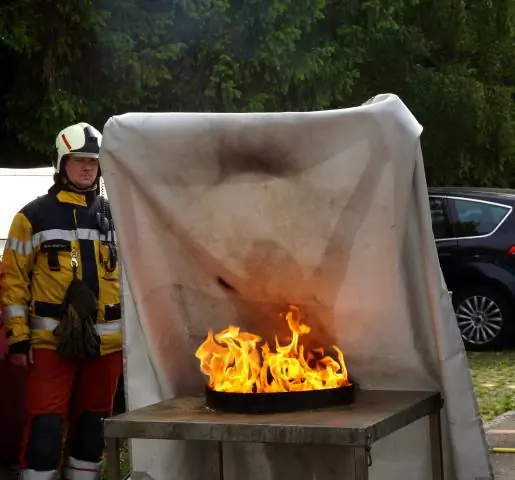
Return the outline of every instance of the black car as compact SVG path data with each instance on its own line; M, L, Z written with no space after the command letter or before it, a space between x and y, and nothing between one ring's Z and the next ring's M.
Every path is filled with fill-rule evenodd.
M430 202L433 230L442 271L452 298L459 328L466 348L477 350L482 350L504 346L512 340L515 329L515 214L513 210L515 206L515 190L472 188L443 187L429 189Z

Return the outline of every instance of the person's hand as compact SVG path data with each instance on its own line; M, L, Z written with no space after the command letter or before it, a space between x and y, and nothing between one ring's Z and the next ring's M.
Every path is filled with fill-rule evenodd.
M28 369L30 364L31 366L34 362L32 349L30 349L28 353L28 354L19 353L10 355L9 358L10 363L14 366L23 368Z

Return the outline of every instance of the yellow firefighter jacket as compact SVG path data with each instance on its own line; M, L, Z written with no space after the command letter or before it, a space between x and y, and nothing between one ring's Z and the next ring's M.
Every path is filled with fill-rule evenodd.
M96 217L98 206L94 192L83 194L62 190L54 186L43 196L28 204L14 217L4 251L1 297L7 342L12 353L27 353L31 342L33 348L55 349L56 340L52 332L62 317L63 303L66 291L73 277L71 262L72 249L78 253L78 275L92 290L97 296L99 305L96 328L101 340L101 355L122 350L119 266L111 273L105 268L105 260L108 256L105 234L100 234Z

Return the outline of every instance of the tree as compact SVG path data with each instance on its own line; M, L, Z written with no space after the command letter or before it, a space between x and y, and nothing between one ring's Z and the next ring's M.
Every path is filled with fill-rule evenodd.
M509 186L515 183L515 145L513 88L515 76L513 19L515 0L499 0L494 8L486 1L471 5L461 0L309 0L83 0L76 2L37 0L5 0L0 9L0 53L3 65L11 65L0 84L5 100L0 112L0 135L8 149L48 159L56 131L74 121L85 120L101 126L110 115L131 111L272 111L338 108L359 104L375 94L388 91L398 94L425 127L422 139L429 183Z
M126 109L141 108L156 85L170 76L164 63L175 55L177 48L163 41L170 27L173 16L168 7L170 2L154 0L141 9L137 0L83 0L75 2L44 0L9 0L0 6L0 53L5 73L1 86L3 100L0 112L3 121L0 127L2 143L10 147L5 151L15 165L24 162L24 155L30 155L27 163L48 162L53 152L53 142L57 131L71 123L84 120L101 126L109 115Z

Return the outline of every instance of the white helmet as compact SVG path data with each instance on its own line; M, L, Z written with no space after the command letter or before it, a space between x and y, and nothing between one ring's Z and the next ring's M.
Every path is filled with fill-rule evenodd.
M102 138L102 134L96 129L87 123L83 122L67 127L58 133L56 139L57 157L53 165L56 173L61 173L62 161L70 155L76 154L85 157L98 158Z

